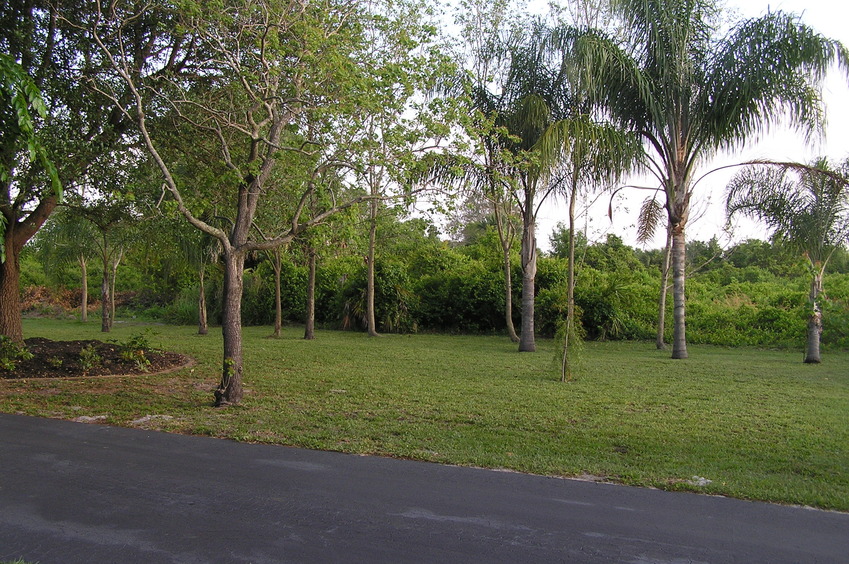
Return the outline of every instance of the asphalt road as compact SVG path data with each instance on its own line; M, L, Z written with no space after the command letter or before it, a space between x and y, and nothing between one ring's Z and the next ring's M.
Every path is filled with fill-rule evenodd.
M0 414L0 561L20 558L41 564L108 563L398 563L408 562L725 563L849 563L849 514L486 470L262 445Z

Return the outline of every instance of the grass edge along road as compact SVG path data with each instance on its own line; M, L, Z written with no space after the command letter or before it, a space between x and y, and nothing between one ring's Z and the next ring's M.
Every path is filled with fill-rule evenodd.
M541 341L538 354L517 353L514 344L499 336L389 335L374 340L361 333L322 331L315 341L303 341L301 328L286 328L281 339L268 339L268 327L245 327L246 397L239 406L215 410L210 403L220 370L221 338L217 331L201 338L189 327L156 325L150 338L152 345L193 356L199 364L174 373L121 378L26 381L0 379L0 411L327 450L398 457L558 476L579 477L674 490L683 490L849 511L849 353L825 351L822 365L803 365L800 352L692 346L690 360L675 361L649 343L618 342L586 343L575 382L559 383L552 341ZM25 320L25 335L60 339L125 340L148 329L148 324L117 323L111 334L102 334L94 323L35 319Z

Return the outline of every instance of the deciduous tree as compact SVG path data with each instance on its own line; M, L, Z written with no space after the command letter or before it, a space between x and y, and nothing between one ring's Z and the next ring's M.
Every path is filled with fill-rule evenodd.
M148 4L139 13L122 4L113 4L102 10L91 29L103 55L132 96L124 98L111 89L112 82L100 82L100 88L135 122L147 151L158 165L177 209L192 225L220 241L224 265L224 297L222 326L224 345L221 382L214 395L218 406L240 402L243 394L243 358L241 324L242 281L246 254L280 246L333 214L368 197L341 200L330 194L331 205L317 214L304 214L311 194L319 187L307 182L291 206L292 212L285 228L265 238L256 238L252 230L259 207L280 185L272 181L279 172L280 152L311 156L315 146L304 124L335 113L358 112L357 101L389 69L373 67L365 57L370 46L362 29L369 18L380 17L365 4L327 0L307 3L282 3L269 0L235 0L231 2L180 2L178 6ZM143 66L134 65L122 41L129 38L127 25L137 19L157 19L156 8L179 19L180 25L172 30L182 46L179 55L193 64L160 80L155 89L145 88L144 78L161 64L163 57L151 56ZM187 138L205 138L204 144L217 146L216 158L203 161L216 181L206 186L195 185L160 148L159 131L151 129L148 121L160 111L174 115ZM218 212L228 216L230 227L222 229L203 220L201 212L213 198L222 198ZM159 45L151 35L151 45Z

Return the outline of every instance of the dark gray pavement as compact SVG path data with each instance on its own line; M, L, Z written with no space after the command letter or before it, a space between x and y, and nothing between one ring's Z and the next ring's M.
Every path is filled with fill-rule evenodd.
M721 563L849 563L849 515L728 499L398 460L304 450L10 415L0 415L0 561L19 558L41 563L220 563L333 562L394 563L412 562Z

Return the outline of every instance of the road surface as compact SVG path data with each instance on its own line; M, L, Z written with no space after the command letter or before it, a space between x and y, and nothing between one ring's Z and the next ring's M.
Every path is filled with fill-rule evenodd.
M11 415L0 415L0 562L20 558L41 564L110 563L425 563L429 562L698 563L849 563L849 514L749 502L731 499L391 459L340 454Z

